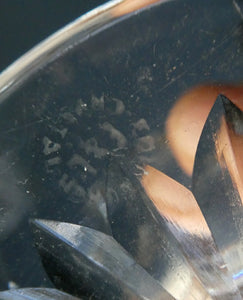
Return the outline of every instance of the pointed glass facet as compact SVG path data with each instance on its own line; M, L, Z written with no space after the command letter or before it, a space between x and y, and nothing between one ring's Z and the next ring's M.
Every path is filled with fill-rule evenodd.
M140 176L139 173L143 172L142 167L139 167L137 160L130 157L126 159L113 160L110 165L107 182L107 191L106 195L108 218L110 222L112 232L114 237L133 257L137 263L138 263L167 290L177 299L206 299L207 293L199 281L190 265L182 253L180 245L146 194L139 180Z
M242 181L243 167L242 169L243 139L243 113L231 102L225 96L219 95L207 119L200 138L196 154L194 166L192 191L200 207L214 238L216 244L222 255L227 267L231 273L233 279L240 289L242 295L243 281L243 275L242 271L243 267L243 230Z
M64 290L77 296L90 296L96 299L149 299L160 300L164 299L169 300L175 299L167 292L141 267L132 258L112 237L90 228L72 224L45 220L33 220L32 224L34 235L35 243L40 255L46 271L56 287Z
M144 171L141 177L141 182L147 194L160 214L162 219L171 231L179 243L185 256L206 289L213 299L227 300L230 299L241 299L238 289L233 280L231 274L228 270L224 261L214 242L211 232L199 207L191 191L173 179L153 167L147 165L143 167Z

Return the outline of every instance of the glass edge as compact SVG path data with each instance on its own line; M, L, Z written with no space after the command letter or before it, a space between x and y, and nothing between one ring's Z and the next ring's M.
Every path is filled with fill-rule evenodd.
M99 6L79 17L75 20L58 30L28 51L10 65L0 73L0 104L5 99L8 94L13 91L29 76L42 66L43 62L49 63L52 57L56 57L61 54L71 46L76 45L67 45L61 49L61 46L71 38L82 32L86 33L84 39L89 37L89 31L94 30L114 21L120 20L147 8L167 2L171 2L176 0L140 0L142 2L135 2L139 0L112 0L104 4ZM131 5L132 9L121 14L116 13L123 5ZM60 48L60 52L56 51Z
M91 10L76 19L55 32L32 48L11 64L5 69L0 73L0 97L2 98L3 94L5 95L8 90L15 85L17 85L23 81L30 73L36 70L36 68L40 67L42 62L42 58L56 50L60 46L64 43L70 38L78 33L92 28L100 24L103 25L111 21L115 18L112 13L113 9L127 0L112 0Z

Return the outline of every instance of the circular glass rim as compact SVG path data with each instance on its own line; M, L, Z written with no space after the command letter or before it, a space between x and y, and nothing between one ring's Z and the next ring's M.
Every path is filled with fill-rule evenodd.
M97 7L81 16L57 31L48 37L28 51L18 59L11 64L4 70L0 74L0 103L4 100L8 94L12 92L39 68L66 52L69 49L89 38L104 29L119 21L148 8L163 3L174 0L112 0ZM79 35L79 39L75 41L76 36Z

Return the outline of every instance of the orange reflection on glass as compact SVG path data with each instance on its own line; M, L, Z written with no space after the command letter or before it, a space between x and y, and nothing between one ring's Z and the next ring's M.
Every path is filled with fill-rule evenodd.
M174 180L163 173L152 167L148 165L144 167L145 171L141 179L141 182L147 194L151 200L162 216L175 225L175 226L180 227L183 231L187 231L193 234L208 236L210 233L209 229L200 209L192 193L186 188Z
M242 110L243 110L243 85L205 85L203 86L199 86L185 93L176 103L171 110L167 120L166 129L167 136L171 150L178 163L182 169L187 175L192 176L195 154L200 136L208 115L218 95L222 94L229 98L232 102Z
M114 9L113 14L116 17L121 16L135 11L146 7L153 4L157 2L163 2L160 0L126 0L120 4Z
M226 165L231 177L233 182L237 189L241 198L242 203L243 205L243 161L242 157L243 151L243 136L240 134L238 134L228 127L224 119L223 118L221 127L218 136L216 146L217 144L217 154L220 161Z

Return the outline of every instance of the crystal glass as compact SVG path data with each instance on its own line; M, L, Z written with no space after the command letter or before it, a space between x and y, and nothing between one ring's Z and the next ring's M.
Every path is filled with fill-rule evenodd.
M120 264L127 264L122 281L126 285L134 288L141 299L241 299L243 282L242 275L243 260L242 245L242 170L241 166L242 140L242 70L243 66L242 45L242 12L239 2L220 0L213 1L115 0L93 10L62 29L28 52L2 73L0 78L0 286L2 290L15 287L56 287L76 296L90 296L98 287L89 282L90 289L78 288L75 280L67 285L55 274L45 253L52 254L48 247L58 242L47 236L50 232L58 239L68 241L72 247L96 263L94 268L108 269L113 279L118 276L109 263L109 258L119 254ZM137 282L146 282L150 296L132 280L134 270L138 270ZM40 245L40 237L48 241L38 254L34 244ZM114 289L117 299L133 299L130 294L120 294ZM97 253L86 247L89 240L100 249ZM103 300L106 294L99 290L95 296ZM83 267L79 261L70 276ZM34 238L30 226L37 228L38 236ZM57 252L62 258L57 264L68 259L62 253ZM102 276L97 276L103 285ZM44 227L47 235L41 233Z

